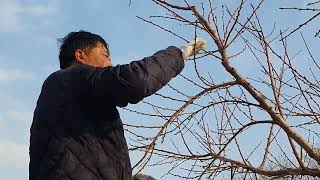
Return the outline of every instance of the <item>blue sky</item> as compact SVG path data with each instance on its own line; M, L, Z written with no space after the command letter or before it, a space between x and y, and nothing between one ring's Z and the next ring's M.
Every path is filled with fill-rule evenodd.
M94 0L90 1L84 0L73 1L53 0L0 0L0 179L22 180L28 178L28 162L29 130L37 98L43 81L49 74L58 69L58 48L56 39L65 36L69 31L87 30L101 35L109 43L111 54L114 64L128 63L132 60L140 59L170 45L181 46L184 42L140 20L136 16L148 17L152 15L159 15L162 11L149 0L132 0L132 4L129 8L129 0ZM264 13L271 17L265 24L272 24L275 17L279 18L280 23L286 23L283 27L290 27L298 23L303 17L292 18L289 13L284 13L278 17L279 13L273 14L276 9L274 4L267 3ZM185 38L193 39L192 35L193 31L189 29L175 29L182 32ZM295 2L297 6L303 4L303 1L290 1L281 0L278 5L286 5L290 2ZM249 64L246 69L242 69L245 73L252 71ZM174 27L161 20L157 22L165 24L169 27ZM184 73L192 72L188 65ZM125 119L135 118L124 115ZM208 43L209 49L212 44ZM236 64L240 66L244 64Z

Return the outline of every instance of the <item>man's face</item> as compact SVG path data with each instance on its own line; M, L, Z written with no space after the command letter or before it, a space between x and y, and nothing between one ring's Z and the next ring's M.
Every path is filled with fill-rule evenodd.
M96 47L92 48L87 51L85 51L77 50L75 55L77 60L82 63L85 64L96 67L107 67L112 66L111 58L110 57L107 48L101 43L97 43Z

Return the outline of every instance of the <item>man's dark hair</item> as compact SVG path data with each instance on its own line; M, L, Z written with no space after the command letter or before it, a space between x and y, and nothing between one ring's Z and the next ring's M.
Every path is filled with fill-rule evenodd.
M59 55L60 67L62 69L64 69L71 65L72 62L76 60L74 55L76 50L79 49L84 50L82 51L87 51L95 47L96 47L97 43L99 42L105 46L108 52L109 50L108 45L104 39L100 36L92 33L81 30L78 32L71 32L64 37L60 39L58 39L58 43L60 46L60 51Z

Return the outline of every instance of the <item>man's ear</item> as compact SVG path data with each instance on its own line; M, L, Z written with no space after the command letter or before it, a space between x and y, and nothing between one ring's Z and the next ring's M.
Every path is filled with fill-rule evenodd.
M85 64L86 60L85 59L85 52L83 50L79 49L78 48L75 52L74 56L75 56L76 61L82 64Z

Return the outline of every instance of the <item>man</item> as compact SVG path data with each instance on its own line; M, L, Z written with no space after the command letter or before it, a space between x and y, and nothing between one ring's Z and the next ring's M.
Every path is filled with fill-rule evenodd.
M34 114L33 122L31 127L29 176L29 180L128 180L132 178L132 174L127 145L124 137L123 126L116 106L123 107L130 103L134 104L151 95L168 83L170 79L174 77L182 71L185 60L205 47L205 41L200 39L186 45L180 49L172 46L140 61L134 61L129 64L112 66L108 45L103 38L90 32L81 31L70 33L61 40L60 52L59 56L61 70L55 72L46 79L43 85Z

